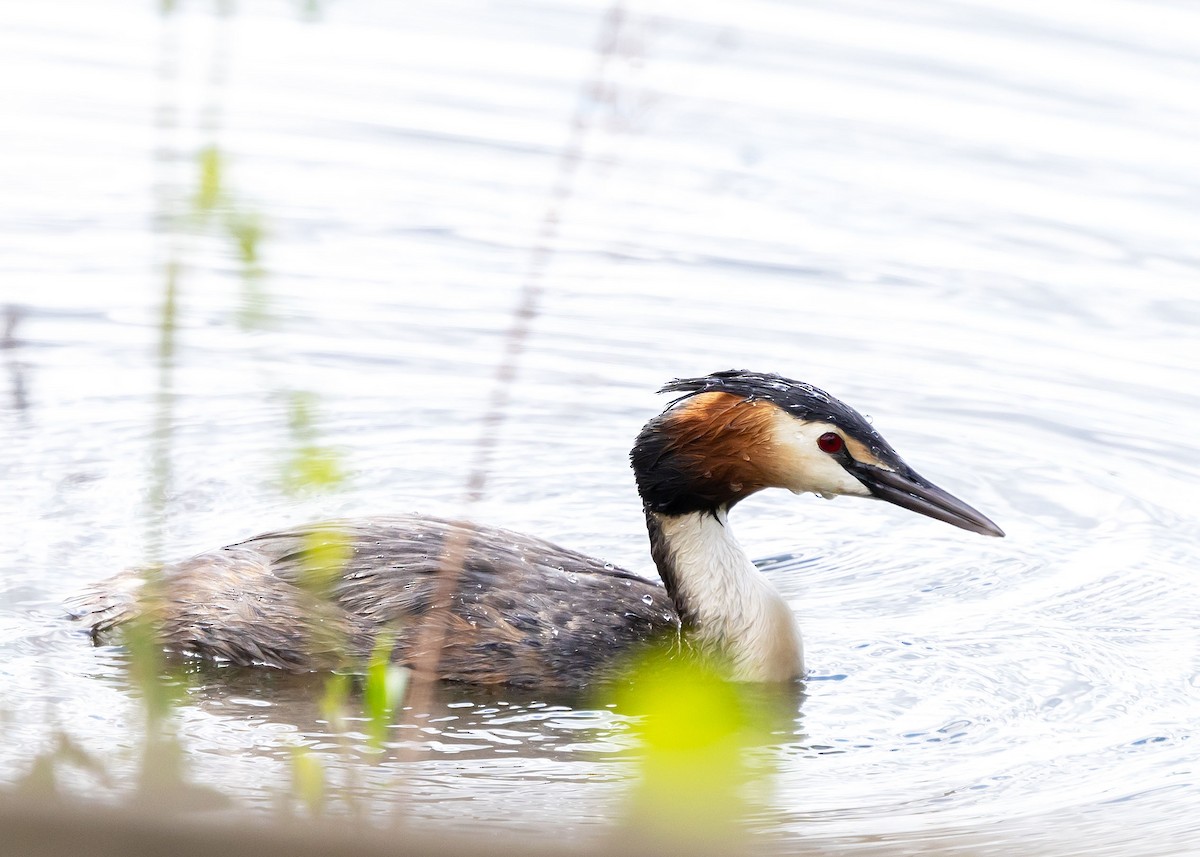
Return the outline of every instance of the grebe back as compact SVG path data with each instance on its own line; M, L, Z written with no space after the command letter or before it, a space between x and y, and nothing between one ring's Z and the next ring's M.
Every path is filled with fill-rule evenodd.
M666 635L680 635L687 645L726 664L731 678L744 681L790 681L804 676L801 634L792 610L771 583L757 570L729 531L728 512L737 502L766 487L781 487L797 493L875 497L983 535L1004 535L987 517L916 474L858 412L815 387L774 375L735 370L668 383L661 391L681 394L641 430L630 455L647 522L653 559L665 586L552 543L510 531L417 515L337 521L265 534L164 567L161 577L163 596L155 601L154 620L163 645L178 652L241 665L262 665L293 671L328 669L366 658L381 633L394 638L394 661L412 666L437 662L439 678L464 682L539 687L580 687L606 677L614 663L639 645ZM95 586L68 606L97 636L139 615L142 574L132 570ZM421 621L431 612L443 550L454 540L461 544L463 561L437 658L417 650ZM315 570L323 586L312 587L314 557L332 557L331 567Z

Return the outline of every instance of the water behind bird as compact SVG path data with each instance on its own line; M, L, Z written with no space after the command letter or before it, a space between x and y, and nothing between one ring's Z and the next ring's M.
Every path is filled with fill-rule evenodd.
M896 6L761 4L650 14L632 6L574 170L538 308L475 516L653 574L626 454L636 430L663 405L652 391L670 378L741 366L809 380L865 412L914 468L994 518L1010 536L986 540L878 503L762 495L737 506L730 524L801 618L811 672L804 698L762 749L775 772L749 823L771 841L908 847L967 840L983 855L1022 845L1070 853L1142 855L1199 851L1200 585L1200 454L1194 372L1200 131L1195 9L1172 3L1089 3L1086 19L1051 3L911 3ZM532 243L536 242L603 8L550 2L506 10L472 4L331 4L315 24L255 8L233 16L219 136L234 185L270 224L262 254L271 323L249 335L237 326L243 288L220 249L192 238L180 287L163 552L174 558L283 525L346 515L416 511L455 515ZM65 787L119 794L133 781L140 706L122 649L96 648L61 621L60 598L145 556L161 283L150 257L165 204L151 192L189 182L202 124L163 128L162 99L181 92L180 115L200 115L213 37L207 11L187 8L161 26L151 8L12 4L0 45L21 88L6 95L7 156L0 160L3 300L16 307L3 352L4 495L0 496L0 648L4 685L0 783L19 782L55 733L67 734L110 775L72 774ZM245 807L269 812L290 787L298 747L325 766L332 806L405 813L420 824L546 831L598 837L619 813L632 771L630 718L604 701L458 689L390 730L388 758L330 726L319 680L191 665L180 678L179 730L189 775ZM331 495L285 498L277 478L288 440L283 389L312 391L322 441L340 452L348 480Z

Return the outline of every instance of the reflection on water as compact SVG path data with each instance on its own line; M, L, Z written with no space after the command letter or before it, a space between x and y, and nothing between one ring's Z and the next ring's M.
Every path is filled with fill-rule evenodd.
M1168 3L863 2L629 6L544 270L544 291L495 444L487 495L473 515L643 570L652 568L625 454L664 380L740 365L812 380L869 414L913 467L994 517L1010 537L987 541L879 504L764 496L738 506L732 524L802 618L813 677L769 749L779 774L752 824L767 837L868 848L898 843L1142 855L1200 850L1197 798L1200 450L1194 365L1200 133L1200 19L1190 6ZM7 131L0 167L0 301L8 310L0 514L1 782L14 783L60 730L105 764L111 785L79 771L67 788L124 793L135 774L141 720L122 652L94 647L62 622L57 603L80 586L145 558L145 494L151 482L159 272L154 269L156 194L182 187L213 128L202 123L215 38L227 38L218 138L239 198L266 221L260 256L273 322L251 333L238 327L241 261L226 242L191 234L177 320L171 468L162 541L172 558L301 520L384 512L456 513L483 412L584 80L593 72L603 5L542 2L501 11L467 1L419 6L341 1L308 22L288 8L246 7L219 26L198 5L161 20L150 7L8 4L0 47L20 85L0 93ZM273 809L290 786L293 747L306 746L326 764L336 806L405 813L426 824L562 830L582 838L606 829L631 777L629 718L604 703L455 691L392 733L383 759L321 721L318 680L199 668L185 677L178 727L192 778L251 808ZM348 483L327 497L285 498L277 485L289 405L281 389L312 390L323 404L323 437L343 455ZM162 44L173 44L175 123L159 123Z

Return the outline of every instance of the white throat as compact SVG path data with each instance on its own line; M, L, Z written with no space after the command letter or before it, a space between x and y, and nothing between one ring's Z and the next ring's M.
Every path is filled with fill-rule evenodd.
M720 508L716 513L698 512L674 516L651 513L663 540L660 560L669 563L677 603L684 605L693 638L705 649L729 660L734 680L757 682L787 681L804 676L803 650L799 625L787 602L759 570L753 565L729 529L726 510Z

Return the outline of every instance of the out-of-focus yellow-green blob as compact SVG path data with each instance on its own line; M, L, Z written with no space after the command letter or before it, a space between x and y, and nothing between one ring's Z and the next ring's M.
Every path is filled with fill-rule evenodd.
M283 469L283 487L290 493L298 493L308 490L330 489L342 483L345 477L337 452L318 443L314 415L314 397L310 394L297 392L290 395L288 413L289 425L295 446Z
M239 259L247 271L257 270L259 265L260 244L266 233L261 217L251 212L240 211L232 212L225 222L226 228L238 251Z
M363 688L363 709L368 721L369 735L374 746L381 747L385 741L388 727L392 724L396 708L407 687L408 671L394 664L391 657L395 639L389 634L381 634L376 641L366 672Z
M320 704L321 715L326 719L331 731L339 732L344 730L345 708L350 695L352 682L350 674L342 673L333 673L328 676L324 683L324 691Z
M632 666L618 695L618 710L637 716L634 730L640 742L639 782L631 797L629 821L642 832L677 843L682 840L709 847L737 834L747 806L747 788L753 776L759 775L748 762L747 750L765 740L761 723L749 708L751 701L740 686L725 679L716 665L691 657L672 657L657 649Z
M150 609L128 624L123 635L123 640L130 654L129 660L130 674L141 695L147 718L147 730L152 731L158 729L171 713L175 704L181 701L185 692L184 682L178 680L167 670L157 620L157 613L153 608L156 603L155 597L143 595L143 599Z
M326 792L326 776L325 769L319 758L304 747L292 747L292 792L311 814L318 814L324 807Z
M223 158L218 146L210 145L201 150L198 156L200 173L196 191L192 202L195 213L202 216L213 212L220 204L224 195L222 186L223 168Z
M297 493L307 490L333 487L344 481L344 474L337 453L331 449L313 444L304 444L296 449L286 465L284 475L284 487L290 493Z
M334 526L310 530L303 535L303 569L302 582L306 589L322 597L328 594L333 583L339 579L346 564L354 551L346 533Z

